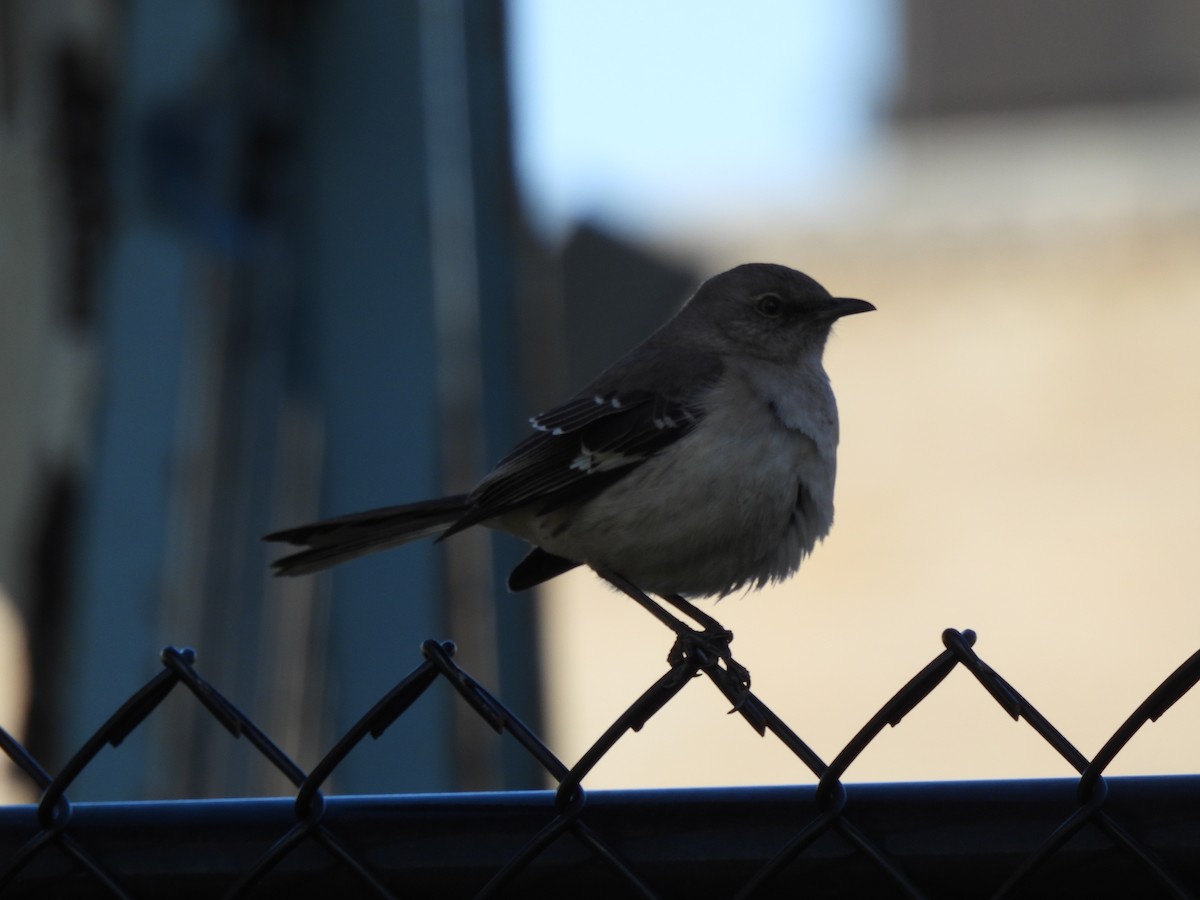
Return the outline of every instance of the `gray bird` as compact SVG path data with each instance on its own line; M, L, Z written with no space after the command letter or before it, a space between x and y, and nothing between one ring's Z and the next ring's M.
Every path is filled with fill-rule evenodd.
M821 358L835 320L875 309L866 300L835 298L812 278L779 264L744 264L706 280L674 317L565 403L531 419L533 430L469 493L359 513L274 532L265 538L308 548L273 563L277 575L300 575L426 536L448 536L478 523L515 535L534 546L508 577L510 590L524 590L584 563L622 590L655 593L715 632L719 626L683 599L726 594L788 578L831 528L839 430L836 402Z

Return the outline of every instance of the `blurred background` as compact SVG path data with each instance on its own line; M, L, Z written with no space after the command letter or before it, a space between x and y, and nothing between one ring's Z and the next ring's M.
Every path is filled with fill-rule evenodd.
M751 259L800 267L838 294L872 299L879 312L842 323L826 355L843 417L837 523L831 536L790 583L716 606L759 695L827 760L933 655L944 627L976 628L979 652L1090 757L1156 684L1200 645L1200 476L1200 53L1200 7L1188 0L742 2L553 0L0 0L0 720L52 773L157 668L156 651L168 644L198 648L197 667L306 769L418 660L422 638L454 638L463 664L571 762L662 672L672 636L585 571L558 578L535 597L506 595L502 583L523 549L514 540L467 534L358 561L316 578L272 580L260 535L278 526L466 488L526 430L525 418L564 397L655 326L708 274ZM960 671L852 767L853 781L1070 775L1067 765ZM748 730L701 678L643 730L623 740L586 782L594 787L812 782L791 754ZM291 792L180 691L140 729L86 770L73 799L130 799ZM539 773L438 687L402 720L339 768L332 786L343 793L541 787ZM1117 758L1114 773L1195 772L1200 696L1188 696ZM5 799L29 799L30 787L6 769Z

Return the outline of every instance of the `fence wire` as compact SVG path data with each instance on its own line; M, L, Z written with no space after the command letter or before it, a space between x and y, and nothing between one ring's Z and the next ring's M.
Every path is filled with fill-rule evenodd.
M7 732L0 728L0 747L42 793L38 804L0 809L0 896L218 897L326 895L340 889L358 896L523 897L765 897L802 889L805 896L994 897L1079 896L1086 879L1088 896L1200 897L1200 777L1106 779L1103 772L1142 726L1159 718L1200 680L1200 651L1189 658L1139 705L1090 760L974 651L975 633L946 630L942 651L894 695L828 764L742 682L720 661L696 653L679 658L570 766L454 660L454 644L429 640L420 647L423 659L306 772L196 670L194 651L169 647L161 652L162 670L125 702L53 777ZM445 679L477 716L524 747L558 785L552 792L404 797L325 797L321 788L349 753L368 736L378 738L439 679ZM842 777L885 726L896 726L961 664L1014 720L1023 720L1079 774L1070 780L846 787ZM750 728L779 740L814 773L816 786L703 791L586 792L582 781L626 732L638 730L699 674L709 677ZM182 686L235 738L244 738L297 788L294 799L71 804L66 792L105 745L117 746Z

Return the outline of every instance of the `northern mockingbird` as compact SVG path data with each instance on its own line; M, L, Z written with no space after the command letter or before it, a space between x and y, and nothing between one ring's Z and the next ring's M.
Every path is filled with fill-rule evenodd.
M641 592L656 594L704 625L706 637L725 643L719 655L728 662L728 632L683 599L726 594L788 578L831 527L839 425L836 404L821 358L832 324L841 317L875 309L866 300L834 298L812 278L779 264L744 264L707 280L673 318L565 403L531 419L533 430L469 493L369 511L278 531L264 538L308 548L275 561L276 574L298 576L425 536L445 537L479 523L515 535L534 546L508 577L510 590L524 590L584 563L647 607L685 639L698 635Z

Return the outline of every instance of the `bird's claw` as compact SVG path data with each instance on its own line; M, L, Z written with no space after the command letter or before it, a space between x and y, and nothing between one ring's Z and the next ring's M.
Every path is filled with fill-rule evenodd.
M690 629L685 633L680 634L668 655L668 664L676 666L693 659L699 670L710 671L714 668L722 672L732 683L735 712L749 694L751 682L749 670L734 659L729 648L734 634L726 629L697 631Z

